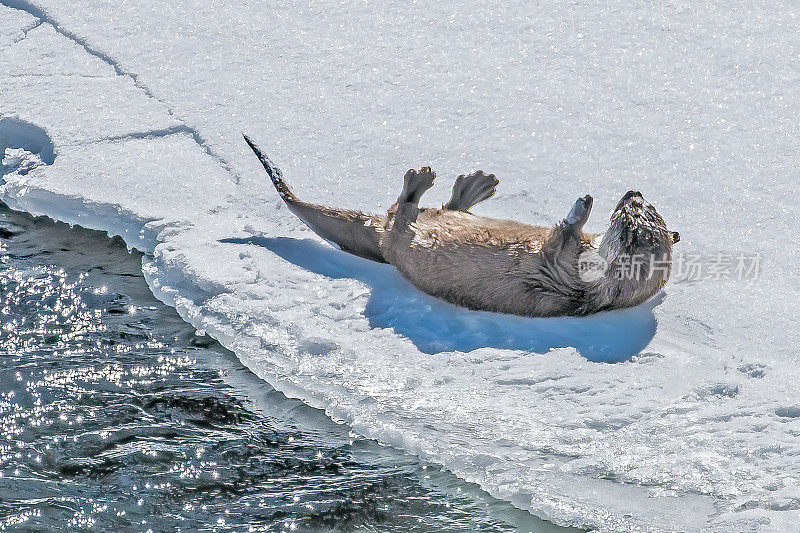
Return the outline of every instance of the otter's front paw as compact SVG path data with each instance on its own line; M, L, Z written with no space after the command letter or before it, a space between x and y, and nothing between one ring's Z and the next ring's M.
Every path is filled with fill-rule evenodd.
M567 224L575 226L579 228L583 226L589 217L593 203L593 198L589 195L580 198L576 201L565 220Z

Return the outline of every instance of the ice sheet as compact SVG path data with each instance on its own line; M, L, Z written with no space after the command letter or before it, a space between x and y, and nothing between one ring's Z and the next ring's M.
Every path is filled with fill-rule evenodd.
M457 475L554 522L613 530L794 530L800 527L800 405L797 392L797 174L798 102L796 12L792 4L556 4L531 7L484 1L468 9L447 1L397 5L319 2L230 4L158 3L28 2L5 0L46 22L1 50L0 147L35 152L50 141L55 157L24 174L10 164L0 194L12 206L111 232L149 253L144 270L155 293L234 351L258 375L362 433L441 463ZM444 201L453 176L480 166L501 178L498 196L475 209L482 214L548 224L565 215L575 197L590 192L597 200L588 229L602 231L607 212L626 189L639 188L683 237L676 250L698 255L760 253L764 271L757 280L673 280L661 300L639 309L580 320L526 320L459 310L415 292L389 267L351 258L316 240L280 203L238 133L249 132L281 166L298 195L321 203L375 210L389 206L407 167L432 164L441 177L423 202ZM0 33L16 39L36 21L14 9ZM598 346L617 351L622 340L638 355L612 365Z

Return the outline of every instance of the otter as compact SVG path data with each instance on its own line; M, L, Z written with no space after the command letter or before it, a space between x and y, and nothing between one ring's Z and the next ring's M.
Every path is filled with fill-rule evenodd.
M468 209L494 195L499 182L494 175L479 171L456 178L450 200L439 209L419 207L420 197L434 184L435 174L429 167L407 171L399 198L384 216L302 202L287 186L278 167L245 135L245 140L260 161L287 207L316 233L342 250L363 258L394 265L404 277L423 292L470 309L533 317L578 316L639 305L658 293L670 275L672 247L680 238L677 232L668 231L664 220L639 191L628 191L619 201L611 216L609 229L603 235L582 232L593 205L592 196L586 195L577 200L565 218L552 227L542 227L473 215Z

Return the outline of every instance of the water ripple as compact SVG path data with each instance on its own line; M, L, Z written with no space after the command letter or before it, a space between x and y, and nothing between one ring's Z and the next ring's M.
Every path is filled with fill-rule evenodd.
M478 529L490 531L551 530L547 525L414 458L357 437L298 402L287 399L250 374L229 352L183 323L173 311L154 300L141 277L141 256L127 251L119 239L13 213L0 209L0 431L0 529L182 531L381 530L433 531Z

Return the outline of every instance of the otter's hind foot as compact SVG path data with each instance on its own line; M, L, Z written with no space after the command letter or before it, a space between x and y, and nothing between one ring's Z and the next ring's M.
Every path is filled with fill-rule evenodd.
M398 204L407 203L417 204L423 193L432 187L435 179L435 174L430 167L421 167L418 171L413 169L408 170L404 177L404 184L403 189L397 201Z
M443 209L463 211L465 212L478 203L489 198L494 195L499 181L494 174L486 174L481 170L468 175L459 175L453 187L451 199L443 206Z

